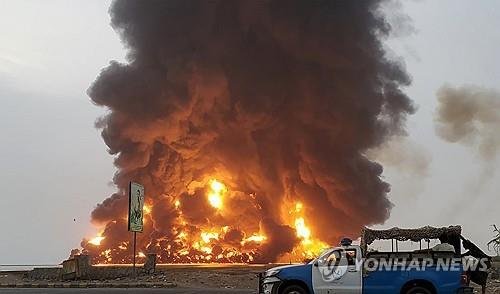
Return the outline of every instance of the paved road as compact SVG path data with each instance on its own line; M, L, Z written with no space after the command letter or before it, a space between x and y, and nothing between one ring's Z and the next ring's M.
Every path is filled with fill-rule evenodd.
M141 293L149 294L172 293L188 294L217 293L231 294L242 293L256 293L256 290L240 289L194 289L172 288L154 289L150 288L138 289L126 289L104 288L99 288L77 289L73 288L63 289L30 289L8 288L1 288L0 293L5 294L64 294L69 293L84 294L88 293L93 294L101 294L105 293L120 294L143 294Z

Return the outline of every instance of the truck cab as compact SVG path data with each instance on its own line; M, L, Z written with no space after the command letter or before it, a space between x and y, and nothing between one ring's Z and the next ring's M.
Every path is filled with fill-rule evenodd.
M326 250L315 259L312 263L312 284L314 292L323 294L338 293L355 294L362 293L362 252L360 246L354 246L346 244L340 247L336 247Z
M260 289L259 293L274 294L299 294L314 293L327 294L331 293L362 294L362 252L359 246L350 246L345 246L330 248L325 250L316 258L307 264L297 265L289 265L272 268L266 271L261 277Z

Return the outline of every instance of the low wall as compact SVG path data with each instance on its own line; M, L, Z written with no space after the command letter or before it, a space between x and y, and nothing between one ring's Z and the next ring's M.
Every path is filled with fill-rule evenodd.
M92 266L88 273L88 279L93 280L106 280L119 278L126 277L132 277L134 274L132 267L118 266ZM145 273L144 269L142 267L138 267L136 270L137 275L141 275Z
M132 267L124 266L91 266L87 272L86 277L79 278L82 280L107 280L125 277L133 277L134 273ZM25 273L25 278L33 280L62 280L62 268L36 268L32 270ZM137 267L136 270L137 275L143 275L147 272L141 267Z
M62 268L37 268L25 274L26 278L34 280L108 280L126 277L134 277L134 268L130 266L90 266L90 257L87 255L77 255L71 259L64 261ZM145 266L137 266L135 269L135 274L138 275L151 274L155 272L156 266L156 254L147 254Z
M29 279L36 280L60 280L61 278L62 272L62 268L34 268L33 270L26 272L25 277Z

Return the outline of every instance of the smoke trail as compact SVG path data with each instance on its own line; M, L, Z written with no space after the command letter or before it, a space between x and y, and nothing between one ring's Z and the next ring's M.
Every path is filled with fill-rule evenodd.
M410 80L402 65L386 59L381 40L390 33L390 26L379 12L379 1L213 0L209 1L170 0L166 1L114 1L110 10L113 28L118 32L128 51L126 64L113 61L101 73L88 92L93 102L110 110L97 124L118 168L114 181L119 190L92 211L92 221L105 225L104 239L98 250L82 241L83 249L99 255L98 261L123 262L129 252L122 253L117 247L127 247L129 238L123 223L126 215L126 186L131 179L146 186L147 201L152 208L145 231L139 238L140 249L158 251L161 261L199 261L200 248L192 248L179 254L185 247L185 235L193 236L211 227L231 227L224 230L225 238L209 239L212 255L229 256L223 252L230 246L239 251L247 249L254 261L273 261L286 252L290 252L309 233L306 229L299 237L290 218L290 207L299 202L303 205L302 214L314 237L334 245L340 236L355 235L363 225L385 222L392 206L387 197L389 185L381 180L382 166L366 158L364 152L385 142L392 134L402 134L406 116L413 112L412 104L400 88L409 84ZM228 187L223 209L216 209L207 202L207 183L212 179L219 179ZM267 235L266 241L258 246L244 241L253 231Z
M388 141L374 149L368 150L367 154L368 158L380 161L385 166L391 166L403 173L408 174L414 181L416 177L422 178L427 176L429 167L431 160L431 156L429 152L425 147L420 145L416 142L405 137L399 136L395 136L389 141Z
M469 146L476 147L480 155L486 160L491 160L495 158L500 146L500 103L500 93L494 90L473 86L454 87L444 86L438 90L437 95L439 103L436 120L436 132L440 137L449 142L457 142Z

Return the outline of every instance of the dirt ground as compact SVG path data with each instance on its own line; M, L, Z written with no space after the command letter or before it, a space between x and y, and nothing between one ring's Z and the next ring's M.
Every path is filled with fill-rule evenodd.
M257 289L258 285L257 274L266 270L266 269L275 266L273 265L257 265L255 266L239 266L213 267L209 266L199 267L181 267L164 269L160 267L157 273L150 277L141 277L146 281L154 281L155 279L159 279L172 282L178 285L178 287L192 287L197 288L201 287L220 288Z
M277 265L158 265L156 273L149 275L142 275L135 279L127 277L119 278L109 281L93 281L96 282L130 282L134 281L139 282L173 282L177 287L188 288L198 288L257 289L258 285L258 281L257 274ZM0 272L0 283L17 283L34 282L24 277L25 272L20 271L18 272ZM49 283L54 281L45 281Z
M147 276L141 276L134 280L126 277L113 280L113 282L126 282L130 281L151 282L172 282L181 288L204 288L237 289L257 289L258 280L257 274L275 265L259 265L253 266L245 265L237 266L233 265L229 266L192 265L188 266L182 265L170 265L168 266L159 266L155 274ZM23 277L24 272L0 272L0 283L20 283L29 281ZM488 284L488 294L500 294L500 280L491 280ZM481 293L480 288L476 286L476 293Z
M486 293L489 294L500 294L500 281L498 280L494 281L489 281L487 286L487 290ZM481 287L476 285L470 285L474 287L475 293L481 293Z

